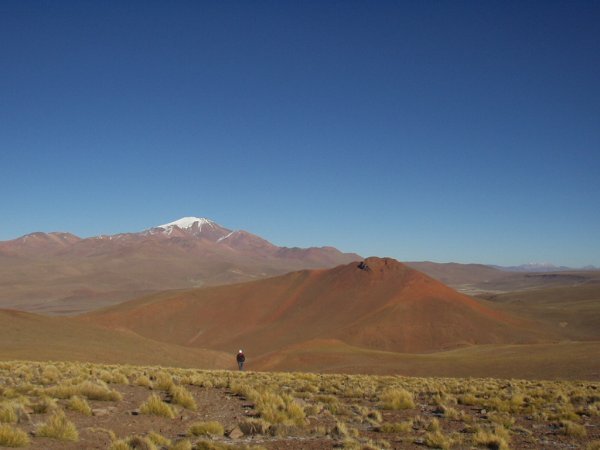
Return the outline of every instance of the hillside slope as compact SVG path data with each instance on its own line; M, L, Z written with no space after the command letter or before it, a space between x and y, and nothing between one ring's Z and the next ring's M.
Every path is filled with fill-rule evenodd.
M366 348L408 353L427 352L474 344L535 342L541 335L530 324L507 313L498 312L467 296L459 293L435 280L390 258L368 258L363 264L353 263L326 270L307 270L255 282L211 288L170 292L147 297L86 315L81 320L110 327L125 328L158 341L230 351L240 347L251 349L253 354L260 355L313 339L336 339L350 345Z
M235 364L229 355L214 351L196 348L187 348L143 338L128 330L109 330L89 324L83 324L70 318L48 317L12 310L0 310L0 360L21 359L46 360L63 360L108 363L146 364L183 367L230 368Z

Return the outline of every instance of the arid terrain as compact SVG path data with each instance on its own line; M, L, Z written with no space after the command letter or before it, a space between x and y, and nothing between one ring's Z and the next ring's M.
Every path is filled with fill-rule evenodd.
M117 450L140 449L322 449L345 448L351 449L486 448L490 449L579 448L597 449L600 444L600 384L595 382L539 381L484 379L413 378L396 376L324 375L305 373L271 373L197 370L125 365L117 366L65 363L0 362L0 444L37 449L102 449Z
M104 292L110 292L116 273L125 280L124 298L105 301L94 295L59 298L72 281L84 289L90 279L76 271L98 271L96 256L83 252L77 267L37 264L34 249L28 259L0 254L9 269L4 275L41 273L37 286L48 290L48 302L33 284L3 283L2 289L37 293L19 309L0 309L0 446L38 449L179 450L206 449L395 449L428 448L453 449L600 448L600 279L597 271L542 273L508 272L482 265L400 263L394 259L373 257L360 260L333 250L276 250L245 234L209 227L209 234L196 222L189 230L174 226L123 238L127 244L107 243L105 261L127 268L106 272ZM199 247L198 256L212 247L224 252L220 239L226 237L250 257L249 267L264 269L265 260L278 264L292 253L303 269L275 276L257 272L250 281L230 279L224 284L203 281L201 287L161 284L173 274L201 267L177 256ZM147 248L158 238L162 245L153 249L157 260L137 251L133 260L128 248ZM247 355L246 372L237 372L234 355L242 347ZM52 236L53 240L73 241L65 252L70 255L79 238ZM138 281L151 279L154 284L145 294ZM220 277L224 268L206 263ZM165 254L163 244L178 250ZM115 248L122 249L122 258L115 257ZM335 258L352 260L334 265ZM56 246L52 258L61 259ZM335 257L323 260L324 251Z
M351 263L331 269L305 270L268 279L232 285L162 292L76 317L51 317L9 310L0 311L0 351L3 359L70 360L104 363L132 363L210 369L233 369L231 355L243 347L249 356L249 368L256 370L340 373L396 374L418 376L467 376L539 379L600 380L600 331L596 283L515 292L508 294L487 294L484 299L470 297L394 260L387 258L369 258L360 263Z

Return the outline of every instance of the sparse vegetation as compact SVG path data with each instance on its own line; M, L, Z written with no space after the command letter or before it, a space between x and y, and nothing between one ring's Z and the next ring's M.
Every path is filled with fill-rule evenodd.
M208 422L197 422L191 425L189 429L189 434L195 436L223 436L224 432L224 428L219 422L215 421L210 421Z
M156 394L152 394L140 408L140 412L143 414L160 416L168 418L174 418L175 414L171 406L168 404L162 401L160 397Z
M63 411L59 410L52 415L45 424L42 425L37 432L38 437L39 436L47 437L59 440L70 441L78 441L79 435L77 430L74 424L68 420Z
M197 410L197 405L195 400L191 393L184 387L180 386L172 385L169 391L172 397L173 403L183 406L183 407L192 410Z
M410 409L415 407L412 394L403 388L399 387L398 388L388 389L383 392L380 398L382 407L386 409L400 410L405 409Z
M10 425L6 424L0 424L0 446L9 447L24 447L30 444L30 440L27 434L23 431Z
M77 396L73 396L69 401L68 408L72 410L77 411L85 415L90 416L92 415L92 410L85 398Z
M499 450L539 446L540 438L550 442L549 446L562 445L581 448L598 449L595 431L600 425L600 383L590 382L527 381L519 380L418 378L286 373L268 373L213 371L55 362L47 366L43 363L0 362L0 440L37 449L44 448L40 438L77 439L77 425L86 421L85 414L104 416L102 428L80 427L87 442L91 435L100 448L120 449L173 450L250 448L235 440L255 436L269 447L284 446L287 439L305 439L309 445L316 448L334 443L339 448L373 449L402 448L414 443L431 448L483 448ZM117 435L109 426L116 421L127 421L130 414L152 415L143 420L155 429L132 429L130 436ZM132 412L132 398L141 407ZM24 437L30 444L18 444Z

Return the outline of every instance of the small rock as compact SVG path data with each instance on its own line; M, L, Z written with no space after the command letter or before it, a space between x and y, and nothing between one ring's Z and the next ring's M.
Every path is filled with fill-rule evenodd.
M236 427L231 430L228 435L229 438L232 439L239 439L243 437L245 435L244 434L239 427L236 426Z
M481 409L480 412L480 414L484 415L487 414L487 410L485 409Z
M111 412L108 408L98 408L96 409L92 409L92 412L93 416L100 417L110 415L110 411Z
M443 416L445 412L445 408L442 406L438 406L432 411L432 415L433 414L437 416Z
M131 411L131 415L140 415L140 411L139 409L135 409Z

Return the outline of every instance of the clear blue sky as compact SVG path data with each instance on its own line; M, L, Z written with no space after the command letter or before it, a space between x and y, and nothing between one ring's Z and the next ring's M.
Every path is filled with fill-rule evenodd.
M365 1L39 1L3 0L0 4L0 241L35 231L70 231L81 236L136 231L190 215L208 217L229 228L249 230L281 246L335 245L342 250L401 259L516 264L538 260L574 266L600 263L600 1L379 2Z

